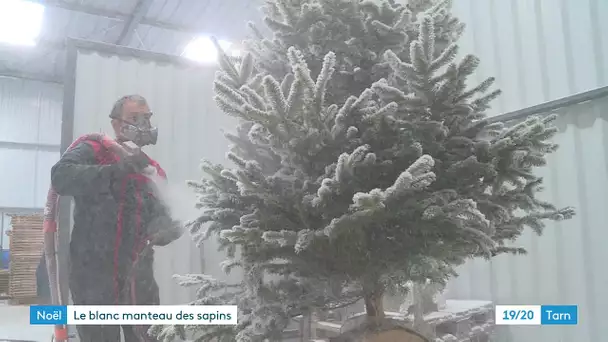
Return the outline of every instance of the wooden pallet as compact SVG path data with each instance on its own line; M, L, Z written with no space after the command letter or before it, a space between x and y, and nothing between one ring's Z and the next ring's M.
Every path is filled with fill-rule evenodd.
M9 287L9 276L10 274L8 270L0 269L0 296L4 295L8 295Z
M13 215L11 219L10 256L9 297L14 301L25 304L34 300L37 296L37 286L36 271L41 259L43 251L43 241L44 237L42 231L43 215Z
M8 300L9 305L27 306L32 305L50 305L50 303L45 303L41 301L39 297L23 297L17 298L9 297Z

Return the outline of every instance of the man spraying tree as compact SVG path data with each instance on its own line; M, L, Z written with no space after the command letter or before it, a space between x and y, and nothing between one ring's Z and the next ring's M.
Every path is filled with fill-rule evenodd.
M153 275L153 245L165 245L179 238L181 231L179 224L171 219L169 211L157 194L154 180L165 177L165 173L158 163L141 151L142 146L157 144L157 129L151 125L152 114L145 99L138 95L130 95L122 98L115 103L110 116L116 139L94 134L82 137L72 144L51 171L52 191L62 196L73 196L75 202L74 213L74 224L70 246L69 288L75 305L159 305L159 291ZM77 326L81 342L120 342L120 328L116 326ZM123 333L127 342L153 341L147 334L147 327L123 327Z

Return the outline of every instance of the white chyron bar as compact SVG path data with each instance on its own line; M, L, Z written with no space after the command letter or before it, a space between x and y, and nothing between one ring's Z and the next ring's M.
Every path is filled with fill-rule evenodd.
M237 306L177 306L173 305L147 306L30 306L30 324L44 325L53 324L82 325L155 325L159 324L168 325L237 325Z

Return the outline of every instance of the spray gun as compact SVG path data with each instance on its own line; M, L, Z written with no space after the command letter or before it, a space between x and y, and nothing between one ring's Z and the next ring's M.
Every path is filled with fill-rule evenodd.
M133 156L138 156L142 154L143 152L141 147L131 141L124 141L126 142L121 142L120 144L124 149L127 154Z

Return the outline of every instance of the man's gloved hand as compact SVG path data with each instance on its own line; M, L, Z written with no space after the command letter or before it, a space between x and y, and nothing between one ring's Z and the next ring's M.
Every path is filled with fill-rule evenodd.
M122 176L125 176L132 173L138 173L143 171L146 167L150 165L150 160L145 154L141 153L136 153L131 155L126 156L120 159L120 161L115 164L115 173L116 173Z
M123 189L123 182L126 176L130 174L142 172L150 163L149 158L145 155L141 153L137 153L135 154L129 155L122 158L117 163L112 165L111 182L111 191L114 197L118 199L125 191L129 191L129 189Z
M147 228L147 232L151 237L150 244L160 246L165 246L174 241L178 239L182 236L184 231L182 226L180 222L172 220L166 216L158 216L150 222Z

